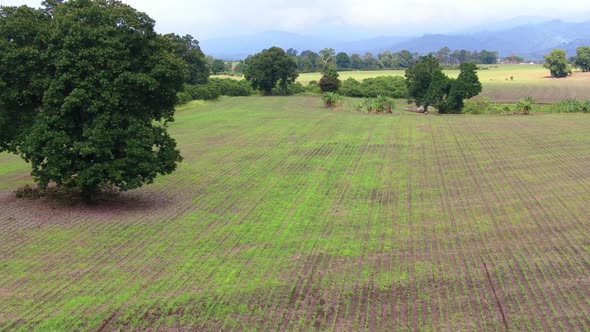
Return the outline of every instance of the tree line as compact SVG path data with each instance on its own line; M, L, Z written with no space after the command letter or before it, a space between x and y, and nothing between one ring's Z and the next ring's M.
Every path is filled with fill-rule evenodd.
M296 63L298 71L302 73L311 72L321 72L327 62L331 62L338 71L353 70L405 69L413 66L419 59L421 55L415 52L413 53L407 50L397 51L399 52L385 51L375 54L368 52L363 54L355 53L349 54L345 52L340 52L336 53L334 49L328 48L323 49L318 52L310 50L305 50L300 53L292 48L286 49L286 54L292 57ZM452 50L446 46L436 52L430 53L443 65L458 65L465 62L472 62L484 64L494 64L498 62L498 52L485 50L480 51Z

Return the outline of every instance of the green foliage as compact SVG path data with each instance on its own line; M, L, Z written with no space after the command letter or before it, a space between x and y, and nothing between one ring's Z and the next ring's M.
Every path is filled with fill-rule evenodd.
M517 109L519 113L526 115L530 114L530 113L533 108L534 104L534 100L532 97L528 96L523 99L520 99L516 105L516 109Z
M215 100L219 98L220 92L216 84L210 84L203 85L185 85L183 90L191 96L192 100Z
M319 82L319 85L321 92L336 92L338 91L341 84L341 82L338 77L339 77L339 74L334 70L329 70L322 76Z
M278 82L281 93L287 93L289 83L294 82L298 76L297 69L297 64L292 57L286 54L284 50L278 47L272 47L253 56L249 56L244 62L246 67L244 71L244 78L249 81L253 88L260 90L266 95L270 95Z
M574 98L566 99L560 101L556 103L551 106L551 111L559 113L572 113L577 112L586 113L590 112L590 100L586 99L581 100Z
M360 107L365 109L369 113L375 112L376 113L392 113L395 106L395 103L393 99L388 97L379 95L375 98L366 98Z
M576 67L580 68L583 72L586 72L590 71L590 46L582 46L577 48L577 52L574 63Z
M237 80L229 78L210 78L209 85L215 86L219 94L227 96L249 96L253 94L252 88L247 81L243 80Z
M177 105L183 105L193 100L194 100L192 95L188 92L186 91L182 91L177 93Z
M182 105L194 100L217 100L221 95L230 96L249 96L253 94L252 88L245 80L237 80L229 78L214 78L216 77L210 79L207 84L199 85L191 85L185 84L182 91L178 93L178 100L177 105ZM300 89L304 89L299 82Z
M199 42L190 35L181 36L174 34L168 34L164 36L168 38L174 43L174 48L175 54L186 62L188 74L185 83L190 84L203 84L207 83L209 75L209 70L206 63L205 56L201 49L200 50Z
M326 92L322 94L322 99L326 108L332 108L339 107L341 106L343 101L343 97L340 95L336 93L332 92Z
M406 70L406 82L408 89L408 101L413 102L422 107L427 111L429 106L433 106L437 108L440 113L460 113L464 105L464 100L475 96L481 92L482 88L476 72L477 66L472 63L462 63L459 67L460 73L456 79L452 79L446 76L442 71L437 59L430 55L421 58L415 66L411 67Z
M175 140L168 135L166 123L172 121L177 94L186 78L187 64L175 55L175 44L154 32L154 21L146 15L120 2L71 0L67 2L54 2L42 9L0 7L0 149L16 153L32 165L32 176L42 189L52 182L59 186L80 188L87 197L100 188L111 184L121 190L137 188L152 182L157 175L172 173L181 159Z
M211 72L215 75L225 72L227 69L228 71L228 67L224 61L220 59L213 59L210 65L211 69Z
M315 94L320 94L321 92L321 90L317 81L313 80L309 82L307 87L305 87L306 91L307 92Z
M339 52L335 57L335 62L336 66L340 69L347 69L351 68L351 62L350 58L347 53L343 52Z
M483 98L471 99L465 101L465 105L463 109L463 113L472 114L482 114L497 113L496 109L492 103L490 97L481 97Z
M549 69L551 76L558 78L566 77L572 74L571 67L568 62L565 51L561 49L554 49L549 54L545 56L545 60L544 67Z
M352 97L363 97L374 98L380 95L393 98L405 98L407 95L407 87L403 78L396 76L379 76L377 77L364 79L361 83L353 78L349 78L343 81L339 91L342 95Z

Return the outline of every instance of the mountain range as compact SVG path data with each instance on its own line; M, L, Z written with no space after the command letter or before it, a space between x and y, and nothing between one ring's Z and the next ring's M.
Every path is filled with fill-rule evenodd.
M436 51L445 46L451 49L465 49L471 51L484 49L498 51L500 56L519 55L528 60L539 60L553 48L564 48L569 56L573 56L577 47L583 45L590 45L590 21L582 22L566 22L559 20L539 21L539 18L525 18L521 20L534 23L518 25L519 18L477 27L450 34L427 34L419 36L405 36L401 35L383 36L359 40L347 40L343 37L339 38L300 34L280 31L269 31L256 34L207 40L201 42L201 47L206 54L219 58L230 60L242 59L272 46L278 46L285 49L292 48L300 52L306 50L318 51L326 47L333 48L338 52L357 53L362 54L366 52L378 53L385 50L395 51L406 50L423 54Z

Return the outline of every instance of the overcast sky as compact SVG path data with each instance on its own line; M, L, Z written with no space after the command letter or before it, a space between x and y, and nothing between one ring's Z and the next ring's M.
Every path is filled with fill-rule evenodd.
M156 29L163 33L174 32L180 34L190 34L200 40L205 40L218 37L241 35L265 31L283 31L309 34L336 35L340 32L343 38L350 37L351 31L358 32L357 36L400 35L416 35L424 33L445 33L462 30L474 26L481 26L488 22L497 22L523 16L578 21L590 19L590 0L496 0L492 1L472 0L457 0L453 1L427 0L265 0L124 0L124 2L146 13L157 21ZM41 0L0 0L1 5L26 5L36 6L40 5Z

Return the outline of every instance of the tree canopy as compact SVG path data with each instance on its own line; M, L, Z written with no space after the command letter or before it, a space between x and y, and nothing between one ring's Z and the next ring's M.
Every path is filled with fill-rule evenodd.
M582 46L577 48L576 53L575 61L574 63L576 67L580 68L583 72L587 72L590 71L590 46Z
M0 7L0 120L0 151L8 151L19 155L32 165L34 180L43 188L51 183L70 188L80 188L85 195L90 195L105 186L113 186L121 190L133 189L152 182L157 175L172 173L181 159L175 140L168 135L165 124L173 119L176 96L186 77L187 66L175 53L175 44L154 31L154 21L146 15L120 2L111 0L44 1L45 8L35 9L24 7Z
M187 65L188 74L186 79L186 83L191 84L204 84L208 82L209 72L204 54L200 48L199 42L190 35L181 36L174 34L168 34L164 36L173 41L175 46L174 50L176 55L185 61Z
M572 71L567 59L565 50L559 49L553 49L549 54L545 56L545 60L544 67L550 70L551 76L558 78L562 78L571 75Z
M272 94L272 89L276 87L278 82L280 90L284 93L287 93L288 84L294 82L298 76L297 69L297 63L282 48L276 47L272 47L247 58L244 62L245 65L244 74L245 79L250 82L253 88L260 90L267 95Z
M482 91L482 87L476 72L477 66L472 63L464 63L459 66L460 73L456 80L445 76L437 59L432 55L428 55L420 58L418 62L413 66L407 69L405 74L408 91L408 102L414 102L428 111L429 106L433 106L437 108L440 113L453 113L460 112L464 105L464 100L476 96Z

